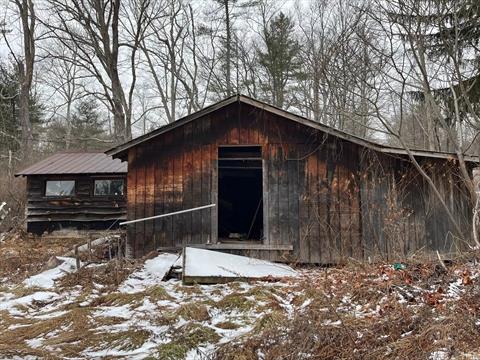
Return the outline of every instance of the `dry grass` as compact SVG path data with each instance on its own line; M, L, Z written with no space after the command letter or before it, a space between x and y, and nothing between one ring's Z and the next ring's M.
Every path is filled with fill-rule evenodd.
M385 265L363 266L354 270L350 268L337 268L293 285L293 291L299 294L293 298L292 303L297 309L292 317L285 316L285 312L276 310L265 315L258 320L252 332L230 343L220 346L216 354L216 359L229 360L244 360L255 359L258 353L264 354L266 360L307 358L320 359L428 359L434 351L441 350L455 358L460 358L465 354L477 354L480 347L480 328L478 321L480 314L480 280L471 279L463 263L455 263L446 271L434 262L408 264L406 270L396 271ZM451 283L458 283L459 279L463 281L465 293L458 299L446 293Z
M168 360L183 360L189 351L196 348L201 345L206 343L215 344L220 340L220 336L212 328L196 324L188 324L178 329L177 328L171 341L161 345L157 348L157 354L151 359Z
M101 338L100 342L97 347L109 348L113 348L125 351L139 349L152 335L149 331L141 329L129 329L131 330L109 333L100 333L96 335Z
M345 266L326 270L310 269L284 284L258 283L233 283L204 287L199 285L186 287L174 282L158 284L136 293L120 293L118 287L132 272L142 266L141 262L115 261L82 269L77 273L64 276L55 289L59 296L45 309L46 304L41 302L18 306L24 316L17 316L14 312L0 311L0 357L5 358L34 356L40 358L77 358L98 351L117 351L134 352L147 343L153 343L152 359L182 359L193 350L198 351L201 358L211 358L211 354L200 354L207 345L215 344L215 358L225 360L254 360L261 352L266 360L277 359L427 359L436 351L441 350L455 358L477 352L480 347L480 273L473 264L478 259L473 253L463 259L453 261L446 271L436 262L408 263L405 270L394 270L391 264L366 265L347 262ZM11 293L17 298L39 291L18 285L1 287L0 292ZM220 336L234 336L246 327L249 332L224 344ZM457 298L454 294L455 286L462 287ZM129 315L124 319L122 309Z
M139 267L139 262L131 261L124 259L116 259L94 267L83 267L78 271L67 274L59 281L59 289L67 289L78 285L85 289L93 289L96 284L101 285L105 292L115 291L121 283L126 280L131 273Z
M0 257L1 261L0 272L0 278L4 278L10 283L18 283L30 276L42 271L45 265L52 256L59 256L64 254L76 245L84 242L84 239L78 238L57 238L53 239L34 236L23 231L16 231L9 234L0 244Z
M23 355L21 356L31 355L49 358L57 358L52 354L42 350L34 349L28 346L26 341L32 339L43 337L45 345L54 345L60 349L62 349L62 353L67 354L78 353L79 349L88 346L89 339L93 339L91 327L91 314L92 310L88 308L78 308L78 307L58 316L42 320L28 319L16 319L14 328L10 327L8 331L4 331L0 333L0 354L4 355L18 353ZM40 351L41 355L38 355Z
M232 293L225 296L220 300L215 303L215 305L218 309L225 310L250 311L249 310L253 309L258 305L254 300L247 299L244 293Z
M215 327L226 330L233 330L237 329L242 326L241 325L232 321L224 321L215 324Z
M190 303L183 304L176 310L176 315L181 317L185 320L190 321L198 321L200 322L205 321L209 321L211 318L208 309L205 305L196 303L195 301Z

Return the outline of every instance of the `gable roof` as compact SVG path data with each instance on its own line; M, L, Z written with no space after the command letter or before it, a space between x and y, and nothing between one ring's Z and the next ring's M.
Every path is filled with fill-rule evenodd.
M325 133L370 149L387 154L391 154L408 155L408 151L403 148L385 145L368 140L363 138L309 119L266 103L244 95L237 94L209 106L199 111L186 116L172 123L166 125L150 132L106 151L107 154L117 158L123 157L129 149L169 131L188 123L235 102L247 104L259 109L278 115L309 127L319 130ZM436 158L452 159L457 158L456 153L425 150L409 150L413 155ZM478 162L479 157L464 155L465 161Z
M15 176L66 174L127 174L127 164L118 159L114 159L110 156L102 152L64 152L57 153L15 174Z

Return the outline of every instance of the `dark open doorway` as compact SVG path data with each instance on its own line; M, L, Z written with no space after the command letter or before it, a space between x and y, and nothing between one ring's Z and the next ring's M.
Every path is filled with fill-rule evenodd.
M218 236L220 240L261 240L263 236L263 198L262 175L262 159L260 146L225 146L218 149Z

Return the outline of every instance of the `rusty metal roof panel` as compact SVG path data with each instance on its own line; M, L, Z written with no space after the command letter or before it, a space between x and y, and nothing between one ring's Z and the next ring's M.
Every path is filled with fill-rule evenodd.
M17 176L57 174L123 174L127 173L127 163L117 159L113 159L112 157L101 152L64 152L55 154L15 174Z

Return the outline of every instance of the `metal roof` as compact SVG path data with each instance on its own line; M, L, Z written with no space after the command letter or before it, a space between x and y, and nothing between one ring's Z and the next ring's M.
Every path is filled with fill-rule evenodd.
M33 165L15 174L15 176L41 175L52 174L122 174L127 173L127 163L118 159L114 159L110 156L102 152L61 152L40 161Z
M447 152L432 151L419 149L407 149L380 144L334 128L317 122L244 95L237 94L209 106L197 112L186 116L174 122L159 128L151 132L108 150L106 153L116 158L121 158L125 159L128 149L129 149L169 131L199 118L235 102L248 104L255 107L283 117L321 131L331 135L348 141L386 154L410 155L434 158L451 159L456 159L458 154ZM464 155L464 160L472 162L478 162L479 158L475 156Z

